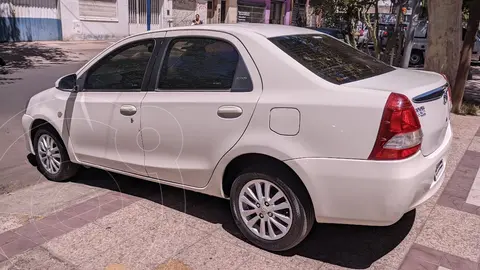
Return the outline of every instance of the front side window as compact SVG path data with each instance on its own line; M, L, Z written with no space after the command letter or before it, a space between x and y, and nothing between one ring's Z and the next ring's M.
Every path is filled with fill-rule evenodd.
M84 88L86 91L95 90L115 91L136 90L140 90L141 88L145 72L153 51L154 45L155 44L154 40L145 40L127 45L106 56L90 69L87 76Z
M172 41L169 46L167 52L161 71L158 88L172 90L227 90L232 88L235 74L240 57L238 52L235 47L226 41L210 38L190 37L192 38L179 38Z
M342 84L356 81L383 74L394 70L394 68L350 46L327 35L310 35L296 35L275 37L268 39L271 41L287 54L315 74L323 79L335 84Z

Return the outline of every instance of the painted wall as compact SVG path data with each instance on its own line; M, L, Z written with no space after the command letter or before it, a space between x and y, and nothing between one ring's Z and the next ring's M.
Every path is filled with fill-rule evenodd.
M79 7L79 0L60 0L61 4L60 7L63 37L63 40L92 40L115 39L121 38L129 35L128 12L128 0L117 0L117 13L116 18L110 19L92 19L88 20L80 18Z
M0 1L0 42L11 41L29 41L52 40L60 40L62 35L56 0L27 0L20 3L17 1Z
M200 19L202 20L204 24L207 23L207 0L173 0L172 9L172 15L171 19L173 19L172 26L186 26L191 25L193 20L195 19L195 15L198 14L200 15Z
M264 5L265 9L264 14L264 22L268 24L270 20L270 14L272 6L271 2L275 0L239 0L240 3L244 5L248 5L250 3L253 5ZM283 0L281 1L275 1L278 2L283 2L284 6L284 18L282 22L284 24L290 24L291 1L292 0Z

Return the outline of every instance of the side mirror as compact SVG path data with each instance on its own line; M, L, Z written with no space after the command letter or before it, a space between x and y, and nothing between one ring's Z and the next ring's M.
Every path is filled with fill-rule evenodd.
M60 90L70 91L73 92L77 92L78 90L77 82L77 78L76 74L70 74L62 77L55 82L55 87Z

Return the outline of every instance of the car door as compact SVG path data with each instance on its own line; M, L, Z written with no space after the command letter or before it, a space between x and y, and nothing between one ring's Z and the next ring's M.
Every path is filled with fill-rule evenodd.
M72 118L69 130L71 143L77 158L83 163L137 174L146 175L144 164L144 154L140 134L140 106L146 92L141 90L146 86L154 61L154 50L162 40L147 38L122 43L102 57L79 75L78 83L79 91L76 96L72 113Z
M224 154L235 145L246 129L262 91L260 76L254 63L243 44L234 35L212 31L197 30L193 31L175 31L167 32L163 59L159 64L158 79L155 91L148 92L141 105L141 115L142 135L145 152L145 165L149 176L163 180L195 187L204 187L208 182L216 165Z

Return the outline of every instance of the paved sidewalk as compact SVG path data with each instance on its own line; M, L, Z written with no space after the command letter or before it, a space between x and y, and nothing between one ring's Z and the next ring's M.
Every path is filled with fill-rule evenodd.
M480 256L480 117L453 116L454 141L446 171L447 180L438 194L415 211L408 212L398 223L388 227L375 227L317 224L304 243L291 251L280 253L273 253L258 249L245 241L236 228L231 217L228 201L123 176L110 174L94 169L83 170L74 181L67 183L46 182L8 194L0 195L0 269L224 269L378 269L387 270L402 269L409 270L424 269L479 270Z

